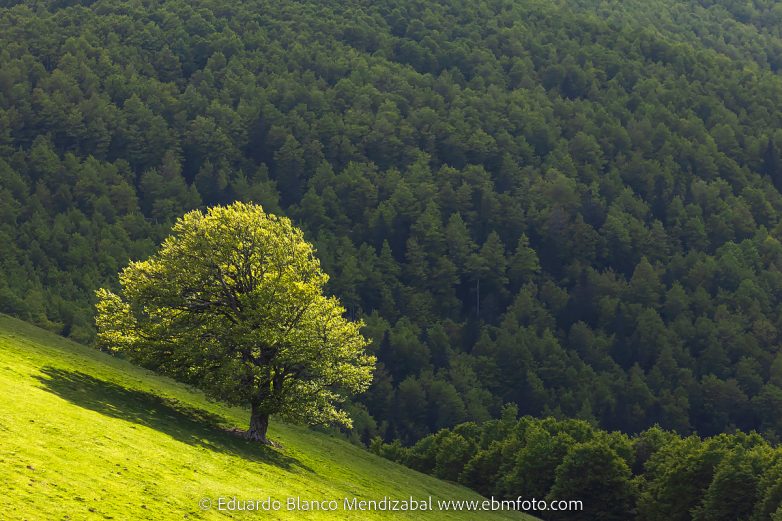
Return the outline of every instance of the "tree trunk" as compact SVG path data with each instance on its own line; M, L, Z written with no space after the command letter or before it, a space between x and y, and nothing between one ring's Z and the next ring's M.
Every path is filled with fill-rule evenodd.
M269 423L269 414L261 409L259 405L253 403L251 407L251 415L249 427L247 434L247 438L254 441L258 441L265 445L274 445L271 441L267 439L266 435Z

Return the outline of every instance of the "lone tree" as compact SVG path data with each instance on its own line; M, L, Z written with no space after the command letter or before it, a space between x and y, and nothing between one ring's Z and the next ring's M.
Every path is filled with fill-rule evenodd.
M259 205L238 203L210 208L206 213L191 211L179 219L157 253L145 261L133 262L120 273L120 293L98 289L97 322L99 343L110 350L122 352L134 362L200 388L212 397L252 408L247 437L271 445L266 436L270 414L298 423L352 425L349 415L337 407L347 394L367 389L376 359L365 352L367 342L359 331L361 324L343 318L344 310L337 298L322 294L328 277L322 270L313 248L289 219L265 213Z

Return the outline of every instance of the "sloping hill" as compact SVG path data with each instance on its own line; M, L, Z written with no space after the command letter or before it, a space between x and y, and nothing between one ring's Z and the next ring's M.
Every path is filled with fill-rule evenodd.
M0 511L4 519L215 519L225 518L248 519L526 519L519 513L446 512L437 510L437 499L481 499L476 494L461 487L433 479L377 457L338 438L297 427L274 423L271 435L285 446L278 452L243 440L228 431L244 425L246 412L206 400L182 385L0 314L0 489ZM435 510L424 515L420 512L345 511L344 499L410 498L433 497ZM280 510L259 516L258 512L217 512L218 497L281 500ZM287 511L287 498L299 496L303 500L337 500L338 511ZM211 508L203 511L198 502L209 497Z

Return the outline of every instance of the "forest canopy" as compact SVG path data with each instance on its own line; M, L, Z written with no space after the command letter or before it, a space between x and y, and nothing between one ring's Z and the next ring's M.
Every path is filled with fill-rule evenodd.
M332 275L327 290L342 300L351 318L361 318L379 361L373 386L352 408L356 438L415 441L443 427L498 417L504 404L517 403L521 414L573 417L633 434L655 424L685 434L757 429L774 441L782 435L781 301L782 77L782 10L775 2L482 0L473 2L197 1L0 1L0 309L87 344L95 339L92 315L95 288L116 286L115 274L130 262L150 256L177 216L189 210L238 200L253 201L292 220L316 246L325 271Z

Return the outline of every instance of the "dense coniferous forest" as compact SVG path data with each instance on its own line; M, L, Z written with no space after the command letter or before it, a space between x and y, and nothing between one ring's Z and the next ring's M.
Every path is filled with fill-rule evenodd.
M94 289L115 283L118 268L152 253L176 217L191 209L243 199L292 218L316 245L334 292L346 305L352 318L363 318L380 362L372 388L352 406L356 439L414 442L441 428L498 418L504 404L515 403L522 415L578 418L601 427L636 434L655 424L683 435L757 430L774 442L782 437L782 313L782 251L780 217L782 209L782 6L771 1L727 2L659 0L546 2L534 0L319 2L194 0L0 1L0 309L84 343L93 342Z

